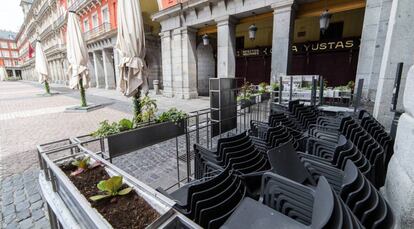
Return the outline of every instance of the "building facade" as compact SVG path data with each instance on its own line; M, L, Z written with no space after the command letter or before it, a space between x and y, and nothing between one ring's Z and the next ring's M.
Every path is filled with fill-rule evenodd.
M392 96L394 78L398 62L404 63L402 85L399 98L402 98L405 79L408 69L414 62L414 45L411 41L414 34L414 27L410 25L414 4L411 0L218 0L211 1L190 0L140 0L142 6L146 35L148 72L151 84L154 79L160 81L164 96L188 99L208 95L208 79L216 77L233 77L244 78L253 83L276 81L280 75L321 75L328 82L328 86L341 86L364 78L363 97L374 104L374 115L389 128L393 114L389 109ZM109 89L115 88L119 79L117 66L118 56L114 47L116 39L116 0L22 0L21 4L25 15L25 22L17 36L17 43L23 78L33 80L37 78L33 71L34 67L34 59L28 55L29 45L34 46L37 38L43 42L48 60L53 82L67 84L66 70L67 66L65 53L66 17L68 9L75 11L79 16L89 53L89 69L92 77L91 86ZM319 27L319 17L327 9L332 15L328 29L322 33ZM249 28L254 25L257 29L255 39L250 39ZM203 38L208 38L208 44L204 45Z
M21 74L19 66L20 66L19 54L16 42L16 33L8 31L0 30L0 67L5 67L7 73L9 77L20 78Z
M79 18L85 40L87 44L89 56L89 61L88 65L91 78L91 87L114 89L116 88L116 83L119 79L117 64L119 58L115 46L117 34L117 23L116 18L117 0L22 0L21 5L25 15L25 21L17 36L17 42L20 52L19 56L22 61L21 67L23 79L30 80L37 80L37 76L34 71L34 56L29 54L30 47L34 48L36 44L35 40L41 40L49 66L49 72L52 82L60 84L68 84L68 79L66 75L68 65L66 57L66 34L67 12L72 11L76 12ZM159 25L151 20L149 15L159 9L156 1L141 1L143 11L144 25L146 34L148 75L150 79L150 84L154 80L162 80L160 59L161 53L160 44L158 36Z
M280 75L322 75L328 82L328 86L346 85L350 81L357 81L364 78L363 97L366 101L374 103L373 113L384 126L390 127L393 114L390 110L394 87L394 81L398 62L404 63L398 107L401 107L401 100L407 72L410 66L414 64L413 45L414 27L410 25L414 10L414 2L408 0L245 0L183 1L159 1L160 11L154 14L152 19L161 23L161 37L164 95L185 98L192 98L206 93L208 78L215 77L241 77L255 83L276 81ZM319 18L326 9L332 14L328 30L322 33L319 28ZM253 24L257 29L255 39L249 39L249 28ZM203 37L209 37L208 45L203 45Z

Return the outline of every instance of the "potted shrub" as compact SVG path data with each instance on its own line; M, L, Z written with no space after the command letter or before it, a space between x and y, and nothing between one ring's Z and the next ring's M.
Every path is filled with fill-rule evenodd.
M256 100L254 96L253 95L252 85L248 82L246 81L240 89L239 95L237 97L237 102L239 102L241 106L241 109L243 109L247 107L250 107L251 105L256 103Z
M264 82L263 82L259 84L258 93L260 96L260 101L264 101L270 99L270 93L268 89L269 85L268 83Z

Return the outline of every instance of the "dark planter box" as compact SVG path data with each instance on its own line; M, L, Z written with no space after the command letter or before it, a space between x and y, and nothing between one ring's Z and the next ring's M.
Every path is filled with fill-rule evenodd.
M252 104L250 100L243 99L241 100L240 101L241 109L243 109L251 106Z
M251 105L253 105L257 103L256 98L256 96L252 96L251 98L250 96L250 101Z
M112 158L128 153L174 138L179 136L185 134L185 123L186 122L182 121L176 124L172 122L168 122L153 124L143 127L113 135L107 137L109 153L110 158Z
M261 94L261 101L269 100L270 98L270 93L266 92L266 93Z

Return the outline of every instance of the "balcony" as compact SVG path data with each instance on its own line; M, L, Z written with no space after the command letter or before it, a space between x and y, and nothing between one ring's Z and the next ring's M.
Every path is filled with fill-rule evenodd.
M106 22L96 27L91 30L84 33L84 39L87 41L102 35L111 30L111 24Z
M69 5L68 11L72 11L79 12L83 9L89 6L95 6L100 5L102 0L76 0L70 7Z
M66 23L66 14L62 14L64 15L59 16L55 22L52 24L54 24L54 28L57 29L59 28Z
M37 13L37 14L38 19L41 19L46 11L49 9L50 9L49 4L49 2L48 1L44 1L43 5L42 6Z
M63 50L66 46L63 44L57 44L53 45L45 49L45 53L48 53L56 50L59 51Z
M45 30L44 30L41 32L40 37L42 39L44 38L52 32L53 32L53 25L48 26Z

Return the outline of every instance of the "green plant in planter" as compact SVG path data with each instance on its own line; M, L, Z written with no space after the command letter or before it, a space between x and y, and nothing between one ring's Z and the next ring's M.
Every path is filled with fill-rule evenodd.
M155 99L152 99L148 96L144 96L141 100L140 102L141 112L142 113L138 114L138 120L135 120L136 125L137 124L141 122L148 122L155 119L157 110L157 106L156 101Z
M355 82L351 80L351 81L348 82L346 86L352 91L354 90L355 86Z
M272 91L279 91L280 86L279 83L273 82L272 84L271 82L271 86L270 84Z
M125 119L121 119L118 123L118 127L121 132L124 131L126 131L132 129L134 126L133 121L123 118Z
M269 84L265 82L263 82L259 84L259 87L258 94L261 95L269 92L267 88L268 88Z
M92 164L90 164L90 157L86 157L86 156L80 159L76 159L70 163L78 168L69 175L74 176L78 175L87 170L90 169L94 168L102 164L98 161Z
M239 95L237 97L237 101L245 100L249 100L252 95L255 92L252 89L252 85L248 82L246 81L240 89Z
M119 196L126 195L132 191L132 187L125 188L121 190L123 177L121 176L115 176L113 177L112 177L107 180L103 180L98 183L97 186L99 190L105 193L106 194L96 195L89 198L93 201L97 201L106 198L115 196Z
M73 172L69 175L74 176L75 176L83 172L89 168L90 158L91 157L84 157L81 159L76 159L70 163L78 168Z
M170 121L175 123L176 124L180 121L188 117L188 115L183 111L179 110L175 108L172 108L167 111L162 113L157 117L155 121L158 123L166 122Z
M108 120L103 120L105 121L100 122L100 126L96 131L91 133L92 136L95 137L104 137L115 134L120 132L119 124L115 122L114 121L111 125Z

